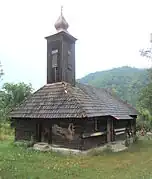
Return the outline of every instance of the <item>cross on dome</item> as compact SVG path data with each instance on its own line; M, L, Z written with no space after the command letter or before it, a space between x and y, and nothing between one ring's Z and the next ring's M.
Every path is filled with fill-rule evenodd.
M61 13L54 26L55 26L55 27L57 31L58 32L62 31L66 31L67 33L67 30L69 26L69 25L65 19L63 15L63 6L61 6Z

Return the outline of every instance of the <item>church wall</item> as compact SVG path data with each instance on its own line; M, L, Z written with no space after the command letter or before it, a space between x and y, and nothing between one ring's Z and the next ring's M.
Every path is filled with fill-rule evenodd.
M107 141L106 131L107 127L106 124L107 126L107 118L91 118L90 120L89 118L84 127L84 131L82 137L82 144L83 148L81 149L85 150L93 148L98 147L106 143Z
M15 133L15 138L16 142L18 140L31 140L31 137L36 140L36 127L35 122L34 120L24 119L17 119L14 121Z
M45 142L49 143L54 146L64 148L69 148L74 149L85 150L93 148L98 147L106 143L107 143L108 137L107 129L108 119L110 122L110 130L112 129L112 125L114 130L124 128L128 125L128 121L126 120L117 121L113 119L111 119L105 117L105 118L80 119L72 119L74 120L66 119L51 119L49 120L45 119L38 120L40 119L30 119L32 120L26 119L19 119L15 120L14 126L15 128L15 140L31 140L32 136L34 140L38 142ZM125 140L126 136L125 132L119 135L113 136L112 132L110 132L110 141L121 140Z
M83 128L79 119L75 120L68 120L62 119L60 120L56 120L52 121L52 145L56 145L60 147L67 148L77 149L81 149L81 133L83 132Z
M131 124L132 120L128 119L130 120L125 119L127 120L114 120L113 126L115 133L114 131L115 135L114 137L115 141L121 140L125 140L126 138L126 128L131 129Z
M41 130L42 130L41 139L42 142L48 142L49 137L50 139L50 144L57 147L84 150L99 146L105 143L106 143L106 133L103 135L91 136L91 134L98 134L98 132L102 132L106 131L106 119L104 120L102 119L97 121L98 126L95 125L95 120L93 119L90 120L86 119L72 119L74 120L66 119L56 119L52 120L45 120L41 121L42 125ZM45 131L49 132L47 133L49 134L45 135Z

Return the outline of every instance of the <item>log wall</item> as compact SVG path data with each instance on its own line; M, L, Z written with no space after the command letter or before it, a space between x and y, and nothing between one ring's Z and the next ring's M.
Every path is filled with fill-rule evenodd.
M83 133L84 136L89 136L87 137L83 137L81 141L82 145L80 146L82 146L82 150L85 150L93 148L98 147L106 143L107 141L107 133L106 135L107 127L107 123L106 118L93 118L91 119L86 121L83 125L84 126Z
M126 128L131 128L131 120L114 120L113 126L114 128L115 134L115 138L114 136L115 140L116 141L121 140L125 140L126 138Z
M68 129L70 123L72 123L75 127L74 136L73 134L73 139L71 140L66 139L64 136L56 135L52 132L52 145L59 147L68 148L76 149L80 149L81 147L81 137L82 129L81 122L79 120L75 121L75 120L72 121L68 120L64 120L63 119L56 121L52 121L52 126L57 124L58 126L63 128L64 129Z
M31 136L32 137L36 140L36 127L35 122L34 120L22 119L16 119L14 123L15 129L15 140L31 140Z
M32 119L33 120L25 119L16 119L14 123L15 129L15 140L31 140L31 136L36 141L46 142L50 143L55 146L60 147L75 149L85 150L97 147L104 144L108 142L107 139L110 142L114 140L125 140L126 134L124 133L120 135L113 136L111 131L113 127L113 130L121 128L125 128L128 124L128 120L122 120L120 121L109 118L91 118L93 119L87 119L81 120L83 119L70 120L62 119L50 120L44 119L46 120ZM52 127L55 123L56 124L60 127L65 128L63 129L68 129L70 123L74 123L72 124L76 127L75 128L74 134L72 140L69 140L62 135L55 135L52 131ZM48 129L49 133L48 136L44 134L45 129ZM108 119L109 119L110 122L108 126L107 124L108 124Z

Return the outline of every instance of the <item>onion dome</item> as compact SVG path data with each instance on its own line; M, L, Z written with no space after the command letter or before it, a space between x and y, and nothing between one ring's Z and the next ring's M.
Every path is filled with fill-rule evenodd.
M55 26L55 27L58 32L63 31L67 31L67 30L69 26L67 22L63 16L63 15L62 11L63 7L61 7L61 13L54 26Z

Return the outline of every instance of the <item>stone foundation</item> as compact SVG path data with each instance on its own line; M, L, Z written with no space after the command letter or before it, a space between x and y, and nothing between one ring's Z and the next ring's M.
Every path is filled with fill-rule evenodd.
M101 151L101 152L107 149L109 149L113 152L117 152L122 151L127 149L126 145L125 147L125 142L123 141L117 141L115 142L109 143L104 145L97 148L90 149L85 151L78 150L66 148L60 148L59 146L55 145L50 145L46 143L36 143L33 147L34 150L42 151L44 152L48 151L57 152L64 154L72 154L77 155L81 154L85 155L90 153L94 151Z

